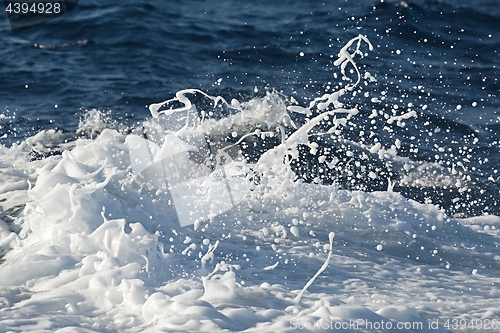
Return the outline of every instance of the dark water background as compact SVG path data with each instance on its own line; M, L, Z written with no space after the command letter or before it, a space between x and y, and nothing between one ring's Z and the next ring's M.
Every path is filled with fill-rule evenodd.
M262 1L113 1L82 0L71 12L52 22L15 34L11 32L6 13L0 14L0 115L0 136L3 144L8 146L44 129L55 128L72 133L87 110L98 109L106 112L119 123L131 126L149 116L147 105L172 97L179 89L199 88L212 94L244 100L275 90L286 96L293 96L303 105L340 81L332 76L339 71L332 63L341 47L358 34L367 35L375 49L357 63L377 78L377 83L363 89L371 95L367 99L361 94L347 102L360 108L360 116L355 119L359 128L369 129L389 148L396 138L402 141L400 155L416 161L438 162L444 166L461 161L477 186L461 196L461 205L443 204L449 212L476 215L488 212L500 215L499 195L500 189L500 126L499 95L500 7L498 2L489 0L395 1L364 0L323 2L298 0ZM404 110L409 102L419 114L418 118L408 120L405 128L384 129L383 122L372 124L368 117L374 109L390 114L396 105ZM456 196L443 189L436 195L434 189L405 190L407 195L422 201L428 196ZM371 96L379 96L383 91L386 100L374 106L370 101Z

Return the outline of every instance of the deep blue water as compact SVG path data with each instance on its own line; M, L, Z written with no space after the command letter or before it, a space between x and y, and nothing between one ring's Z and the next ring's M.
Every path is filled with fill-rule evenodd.
M362 115L353 120L357 127L346 133L357 139L360 130L373 133L387 147L398 138L402 141L400 155L416 161L437 162L446 167L459 161L466 167L475 185L469 192L456 193L444 188L399 189L408 196L423 201L429 197L450 212L474 215L488 212L500 215L500 172L500 113L499 109L500 35L498 27L500 8L495 0L464 1L392 1L368 0L320 2L299 0L267 1L127 1L106 1L82 0L71 12L47 24L14 34L3 11L0 15L0 112L0 136L3 144L8 146L44 129L56 128L72 134L87 110L96 109L108 112L119 123L130 126L150 116L147 105L172 97L179 89L198 88L215 95L244 100L275 90L304 104L340 82L332 76L339 71L332 63L341 47L358 34L365 34L376 48L357 63L377 78L377 83L363 89L370 97L360 94L345 101L359 108ZM388 130L381 121L368 119L373 110L388 113L397 105L404 110L410 102L418 112L418 117L407 121L407 127ZM387 99L375 107L370 101L372 96L379 96L383 92ZM450 202L459 195L464 205L458 206Z

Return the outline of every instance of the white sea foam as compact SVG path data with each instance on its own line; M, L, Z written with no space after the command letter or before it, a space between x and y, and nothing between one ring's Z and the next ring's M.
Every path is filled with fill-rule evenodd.
M499 234L500 222L497 216L485 216L462 220L450 217L434 205L418 203L392 191L366 192L345 190L335 186L296 181L288 160L299 143L309 145L309 133L326 117L354 117L358 112L335 103L331 96L314 103L323 113L315 116L311 107L307 108L310 120L261 156L252 168L259 174L259 181L246 191L245 200L226 211L186 227L178 225L171 196L160 180L156 182L137 176L129 144L130 136L102 126L89 138L78 138L68 145L62 143L56 132L45 131L11 148L0 146L1 163L0 170L0 241L2 260L0 267L0 331L103 332L217 331L286 332L301 328L315 330L342 329L354 321L361 325L346 331L362 331L370 324L421 323L423 332L439 332L445 329L431 329L432 320L447 318L498 318L497 302L500 292L497 279L500 266ZM205 132L212 128L220 134L258 135L275 126L293 126L286 115L285 103L278 95L271 95L245 102L231 101L230 106L240 111L227 118L188 125L184 130ZM384 158L398 159L396 151L380 146L365 147ZM63 152L59 155L31 157L35 148L42 152L48 143ZM141 126L161 137L161 126L147 119ZM173 129L164 131L163 135L177 133ZM207 192L206 196L219 196L217 192ZM332 103L321 108L317 103ZM184 139L186 131L177 134ZM160 108L152 107L160 116Z

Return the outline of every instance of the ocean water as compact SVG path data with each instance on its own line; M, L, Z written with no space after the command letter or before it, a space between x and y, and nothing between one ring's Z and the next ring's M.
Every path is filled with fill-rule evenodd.
M13 34L6 14L0 14L0 328L0 332L198 332L211 331L282 332L309 331L380 332L490 332L500 330L500 247L500 194L499 9L495 1L379 1L230 1L100 2L82 0L71 12L47 24Z

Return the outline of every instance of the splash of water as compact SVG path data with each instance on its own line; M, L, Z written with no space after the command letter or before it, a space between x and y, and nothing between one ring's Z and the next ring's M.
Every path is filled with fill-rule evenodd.
M204 132L201 128L207 114L201 109L201 118L190 126L190 114L192 118L198 117L196 105L187 96L199 94L209 99L214 110L220 105L239 112L243 111L241 103L234 98L229 104L221 95L215 97L197 89L186 89L177 92L175 97L159 103L150 104L149 108L153 118L181 113L186 113L185 124L173 134L165 134L161 148L154 143L132 134L127 138L133 169L137 175L149 167L155 167L161 171L154 173L152 179L159 177L167 180L181 226L194 224L196 229L202 220L222 214L241 202L249 188L245 181L245 163L233 162L228 151L239 144L248 137L257 135L264 137L273 133L256 130L243 135L234 143L227 144L207 152L203 145L203 139L199 134ZM361 50L362 41L368 44L370 50L374 49L366 36L359 35L348 42L340 51L334 65L339 67L345 80L349 80L345 72L348 65L353 66L357 76L356 81L337 91L313 100L307 108L296 106L288 106L287 111L300 113L310 116L315 106L321 113L296 130L287 139L285 128L279 124L275 124L281 135L281 145L271 150L274 159L277 151L281 151L282 157L287 159L287 170L286 174L290 174L289 167L290 161L287 156L297 156L297 148L299 144L311 145L308 138L313 128L321 122L327 121L333 116L332 127L324 135L335 133L340 125L345 125L347 120L359 113L357 109L345 109L338 98L356 87L361 79L361 74L354 60L357 55L364 56ZM219 171L199 171L200 167L213 164ZM201 154L201 160L194 161L190 156L193 152ZM193 137L197 137L197 147L181 139L193 142ZM259 161L260 166L266 159L269 152L263 155ZM224 180L218 181L212 178L218 178L217 172L220 172ZM175 103L180 103L182 107L174 107ZM348 51L356 43L354 51ZM238 133L233 131L232 136L237 137ZM243 170L235 173L235 168ZM210 147L208 140L206 145Z
M315 279L328 267L329 262L332 255L333 243L333 241L335 234L334 232L330 232L329 235L329 252L327 258L324 263L316 273L307 283L299 293L294 300L295 303L300 303L300 301L303 295L308 288L313 284Z

